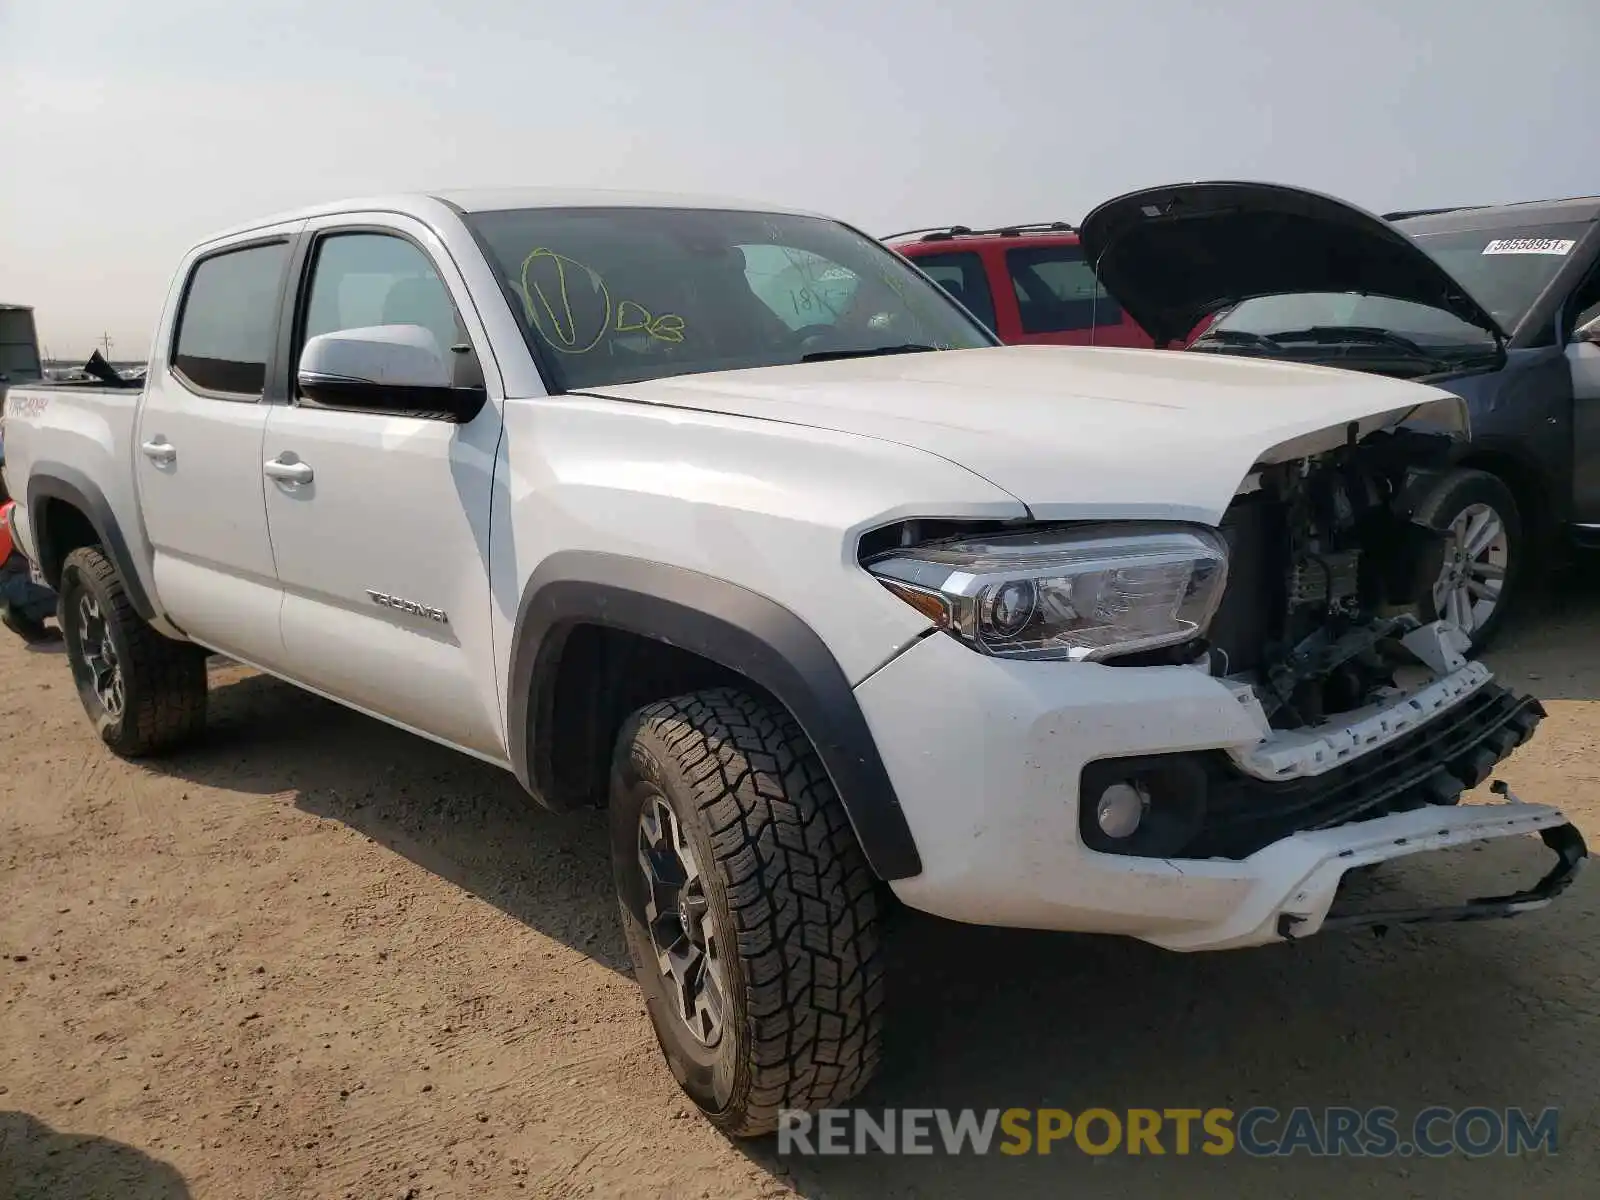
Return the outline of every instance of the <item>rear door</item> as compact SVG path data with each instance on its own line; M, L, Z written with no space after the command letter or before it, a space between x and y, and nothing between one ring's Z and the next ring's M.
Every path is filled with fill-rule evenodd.
M276 464L298 464L303 482L276 473L267 481L265 505L283 598L282 625L284 672L312 688L455 745L501 761L504 751L490 630L489 541L490 485L500 432L503 390L496 378L486 380L491 399L467 425L401 410L379 413L322 406L298 394L292 367L308 337L340 330L391 324L421 325L462 368L493 361L464 282L440 239L421 222L391 214L363 214L310 221L285 376L289 403L272 407L256 475Z
M266 393L289 264L294 225L263 231L244 241L207 249L190 262L176 283L175 320L163 323L162 340L153 349L135 434L134 470L146 534L151 545L157 593L166 615L198 642L250 661L272 664L280 651L278 612L280 595L265 515L261 451L268 406Z

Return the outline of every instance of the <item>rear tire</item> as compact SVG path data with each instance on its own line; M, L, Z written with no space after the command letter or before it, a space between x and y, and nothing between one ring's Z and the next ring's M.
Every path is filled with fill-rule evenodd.
M679 1084L716 1126L732 1136L758 1136L775 1131L781 1110L840 1106L869 1082L879 1062L883 998L876 883L828 776L808 740L786 711L734 689L713 689L652 704L631 716L619 735L611 782L610 823L614 875L630 954L662 1052Z
M95 547L84 547L69 553L62 567L58 616L72 673L82 704L105 744L121 756L134 758L174 749L200 735L206 720L207 681L204 650L191 644L174 641L156 632L134 609L116 567Z
M1416 516L1448 531L1444 567L1438 579L1426 582L1420 606L1426 619L1451 619L1471 640L1470 653L1477 653L1488 646L1500 628L1509 608L1519 601L1528 555L1520 511L1510 488L1497 476L1480 470L1462 469L1449 474L1419 508Z

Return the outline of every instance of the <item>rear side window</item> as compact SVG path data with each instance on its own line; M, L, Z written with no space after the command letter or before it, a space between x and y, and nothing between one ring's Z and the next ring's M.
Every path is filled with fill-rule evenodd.
M1121 323L1123 311L1100 284L1079 248L1075 246L1054 246L1010 250L1006 256L1007 268L1014 286L1024 333L1035 334L1076 331Z
M281 242L221 253L201 260L193 270L185 294L175 338L171 366L194 389L244 398L259 398L264 388L266 366L275 336L278 301L289 247Z
M976 253L968 251L914 256L912 261L920 269L960 302L989 329L993 330L996 324L993 298L981 257Z

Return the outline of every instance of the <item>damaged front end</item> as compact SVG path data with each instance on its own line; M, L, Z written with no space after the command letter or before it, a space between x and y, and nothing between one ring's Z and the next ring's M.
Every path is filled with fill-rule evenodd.
M1497 763L1530 736L1544 711L1532 697L1516 696L1493 683L1489 669L1464 658L1469 639L1446 620L1423 623L1429 580L1436 577L1447 549L1446 532L1419 515L1449 451L1448 437L1400 428L1328 451L1262 468L1223 518L1234 580L1211 628L1214 670L1234 686L1263 729L1263 743L1233 757L1246 777L1266 781L1327 776L1347 761L1388 750L1382 787L1368 789L1363 808L1335 813L1344 820L1419 803L1454 803L1462 791L1481 785ZM1462 713L1481 713L1480 727L1470 727Z
M1215 674L1250 683L1271 730L1303 729L1365 707L1392 693L1409 666L1444 675L1460 669L1467 639L1445 622L1424 631L1422 606L1447 554L1447 532L1419 516L1421 501L1442 474L1452 442L1447 435L1402 429L1375 432L1358 443L1353 429L1344 446L1265 465L1254 471L1223 517L1221 531L1229 546L1229 588L1209 630Z
M1456 626L1431 612L1429 588L1451 536L1429 517L1466 425L1460 399L1420 390L1415 403L1364 413L1352 404L1326 425L1295 409L1268 417L1248 409L1254 451L1222 472L1210 456L1166 492L1152 486L1141 515L1043 500L1021 521L908 520L877 527L859 540L860 562L884 588L928 618L929 634L862 685L880 719L919 746L899 767L929 792L951 787L953 799L921 817L931 833L928 878L896 889L928 912L1038 927L1130 933L1174 950L1221 949L1306 937L1319 929L1512 915L1544 904L1568 884L1587 854L1580 833L1555 806L1460 802L1535 732L1545 713L1537 699L1499 685ZM1561 860L1537 885L1477 888L1480 898L1429 906L1403 901L1363 915L1344 884L1357 868L1501 839L1540 836ZM935 772L933 744L986 720L975 761ZM1202 512L1148 514L1187 482L1219 485ZM952 653L935 630L966 648ZM1020 896L1005 880L1025 877Z
M1522 803L1496 782L1503 804L1450 822L1427 817L1488 781L1501 761L1530 739L1546 712L1537 699L1499 685L1486 665L1465 658L1469 640L1447 620L1428 619L1426 581L1436 577L1447 546L1446 531L1428 523L1422 502L1447 459L1450 436L1401 427L1358 438L1352 429L1343 445L1262 465L1247 479L1219 527L1229 549L1229 580L1197 665L1224 681L1261 732L1260 742L1224 751L1099 760L1085 767L1082 793L1087 800L1131 783L1161 815L1133 838L1109 838L1090 803L1081 807L1080 829L1086 844L1102 852L1180 859L1246 860L1319 835L1360 839L1354 823L1367 822L1377 841L1362 854L1347 846L1328 859L1320 884L1302 889L1303 898L1324 890L1323 903L1281 913L1278 934L1289 941L1319 930L1503 917L1541 907L1570 884L1587 853L1581 833L1556 810ZM1558 863L1532 888L1458 903L1363 912L1349 903L1344 882L1352 867L1509 834L1538 834Z

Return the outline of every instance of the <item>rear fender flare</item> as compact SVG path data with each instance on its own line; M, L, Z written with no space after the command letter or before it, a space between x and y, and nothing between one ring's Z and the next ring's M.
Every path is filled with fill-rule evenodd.
M156 621L158 616L140 576L133 568L133 560L125 538L101 489L81 471L68 465L54 462L40 462L34 466L26 485L28 515L40 569L51 588L59 588L62 565L68 551L53 544L48 516L51 506L57 503L69 505L83 514L96 534L100 546L118 570L130 601L140 617L147 621Z

